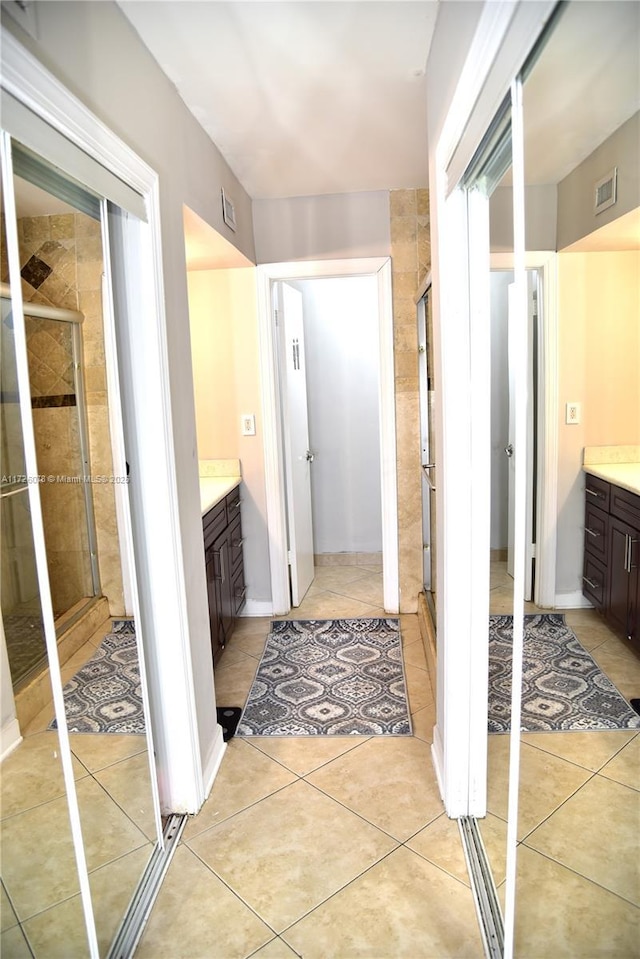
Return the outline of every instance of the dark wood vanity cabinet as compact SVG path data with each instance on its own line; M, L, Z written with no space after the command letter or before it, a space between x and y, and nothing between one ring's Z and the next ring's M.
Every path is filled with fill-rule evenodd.
M214 665L216 665L233 632L237 617L245 602L245 592L240 503L240 490L238 486L203 516L203 529L211 640Z
M617 630L640 652L640 496L587 473L585 492L585 508L583 593Z

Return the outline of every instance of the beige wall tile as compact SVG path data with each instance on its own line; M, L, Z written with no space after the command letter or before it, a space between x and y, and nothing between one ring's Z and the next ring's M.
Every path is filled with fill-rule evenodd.
M398 216L417 215L417 198L415 189L407 189L405 190L394 190L390 191L390 211L391 219Z

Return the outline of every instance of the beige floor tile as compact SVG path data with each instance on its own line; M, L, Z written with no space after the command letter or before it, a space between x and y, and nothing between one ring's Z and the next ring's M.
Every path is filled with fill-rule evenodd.
M416 641L403 647L403 656L405 665L421 669L427 671L427 664L423 642L419 639Z
M373 606L383 606L383 595L382 574L372 573L366 573L363 578L351 583L333 587L333 591L355 599Z
M266 636L270 630L271 617L262 617L242 616L236 620L233 636L234 643L237 638L256 634Z
M624 900L532 850L522 845L518 852L515 954L519 959L627 959L638 955L639 929L638 919L640 914L636 908Z
M526 845L559 862L583 876L640 906L640 868L637 855L638 826L640 822L640 793L628 787L596 775L526 839Z
M625 645L624 641L616 636L602 644L592 651L592 655L596 662L625 698L629 699L637 696L640 685L640 659L629 646Z
M154 850L156 843L149 843L92 872L90 876L90 884L95 916L97 933L101 956L105 956L118 930L122 919Z
M188 842L189 847L278 933L287 927L389 852L396 845L390 838L305 782L298 781Z
M507 822L488 812L485 818L478 819L478 826L488 861L490 866L494 884L498 887L504 882L506 874L507 834Z
M176 959L181 956L190 959L244 959L273 938L273 932L197 858L187 846L181 845L177 850L136 953L136 959Z
M283 938L305 959L433 959L450 957L482 957L483 950L471 893L466 886L406 848L400 848L284 933Z
M637 734L628 744L624 746L616 756L601 769L600 775L633 788L640 791L640 735Z
M183 840L190 839L294 781L297 777L283 766L241 739L233 738L227 745L220 769L211 792L199 813L190 819L183 833Z
M404 841L437 817L443 810L432 765L429 745L414 737L375 737L357 749L346 754L306 777L308 781L396 839Z
M145 736L129 734L123 735L111 733L103 734L76 733L70 735L71 751L90 772L96 772L120 761L147 751L147 740Z
M591 777L590 772L578 766L524 743L521 748L518 831L518 838L523 838L544 820ZM488 810L503 820L507 820L508 804L508 758L510 736L506 735L489 735L488 773Z
M344 592L343 587L347 586L354 585L359 581L366 580L371 574L367 571L357 566L325 566L316 568L313 583L318 589L339 592ZM346 595L355 595L348 591Z
M154 803L151 784L148 755L144 752L115 764L95 774L95 778L120 807L138 827L148 839L155 843L158 839L158 835L154 812Z
M18 921L8 896L3 885L0 884L0 931L4 932L8 929L16 925Z
M285 619L322 619L351 618L374 615L373 611L374 607L369 604L329 591L324 591L309 599L305 598L299 607L292 609L288 615L278 618Z
M569 732L529 733L521 735L523 742L593 771L597 771L627 743L637 735L635 731L608 730L603 732L593 731L585 732L573 731Z
M252 662L255 668L255 657L253 657L240 647L235 641L235 636L233 636L229 643L225 648L222 653L216 669L219 670L237 664Z
M428 705L411 713L412 732L413 736L427 743L431 744L433 740L433 731L436 724L436 710L435 703Z
M60 752L58 734L54 731L44 731L25 739L2 763L2 774L0 778L0 810L3 819L41 804L66 795ZM77 759L73 759L74 776L77 780L88 775L87 770Z
M367 737L351 736L309 736L305 737L252 737L251 745L272 758L298 775L303 776L367 741Z
M466 885L470 886L464 851L457 822L449 818L443 813L431 823L406 842L406 846Z
M23 932L19 925L14 927L2 933L0 937L0 954L7 959L33 959L33 955L28 945Z
M246 655L255 659L261 659L268 634L268 630L263 632L248 633L237 635L235 632L229 644L229 649L236 647L242 651Z
M281 938L277 937L265 946L258 950L256 953L252 954L251 959L299 959L299 954L291 949Z
M407 690L411 712L415 712L424 707L433 704L433 694L428 672L418 667L407 664L405 666L405 675Z
M216 701L218 706L235 707L244 707L258 667L257 660L247 656L246 662L232 664L228 666L220 665L215 672L215 681Z

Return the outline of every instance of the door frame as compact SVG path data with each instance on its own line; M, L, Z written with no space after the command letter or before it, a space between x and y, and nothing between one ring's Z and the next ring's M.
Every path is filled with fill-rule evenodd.
M185 577L180 557L182 552L178 496L176 483L165 310L158 174L74 95L5 28L0 26L2 61L1 88L143 197L149 222L131 220L126 233L129 253L136 258L135 283L130 275L124 279L131 312L123 319L125 350L131 366L130 401L122 413L128 420L144 492L135 503L139 526L138 595L150 613L145 647L148 687L162 812L197 812L206 796L195 701ZM219 725L208 763L207 778L211 781L226 749ZM105 320L112 318L112 303L105 304ZM164 636L172 636L170 644L162 640ZM134 544L128 543L130 557Z
M553 251L530 251L525 254L525 270L537 270L541 278L542 292L538 338L539 350L537 393L538 400L537 407L538 421L537 436L536 505L535 550L536 568L533 598L535 605L545 608L555 607L556 589L558 443L558 361L557 282L557 254ZM490 262L491 271L513 270L513 253L491 253Z
M284 464L280 424L282 411L277 375L277 344L273 319L273 288L276 281L285 280L369 276L377 278L380 373L379 397L380 419L380 467L381 481L384 609L391 613L399 612L399 570L394 363L393 358L393 316L391 286L391 262L389 257L362 258L292 262L257 266L259 340L264 439L265 483L273 613L280 616L291 610L288 570Z

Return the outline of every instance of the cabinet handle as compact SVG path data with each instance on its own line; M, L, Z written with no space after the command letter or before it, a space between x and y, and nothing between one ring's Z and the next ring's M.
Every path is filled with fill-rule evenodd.
M624 568L626 572L631 573L632 569L636 568L635 564L632 564L633 546L639 541L633 540L629 534L625 534L625 549Z
M585 491L586 493L598 499L603 499L606 497L605 496L602 492L598 492L587 487L586 486Z
M592 537L597 538L601 536L601 533L598 532L591 529L587 527L585 527L585 532L592 536Z
M632 563L633 551L633 546L635 545L640 541L629 538L629 573L633 569L637 568L637 564Z
M592 589L596 590L601 588L601 585L593 582L586 576L583 576L583 581L587 583Z
M240 589L236 589L235 593L236 597L241 598L243 598L246 593L247 586L244 586Z
M238 499L238 500L231 504L230 505L230 509L235 510L240 509L241 499Z
M225 582L224 555L224 549L220 549L220 554L221 578L221 583L224 584Z
M231 544L233 548L237 548L241 547L245 540L244 537L238 540L232 541L232 544Z

